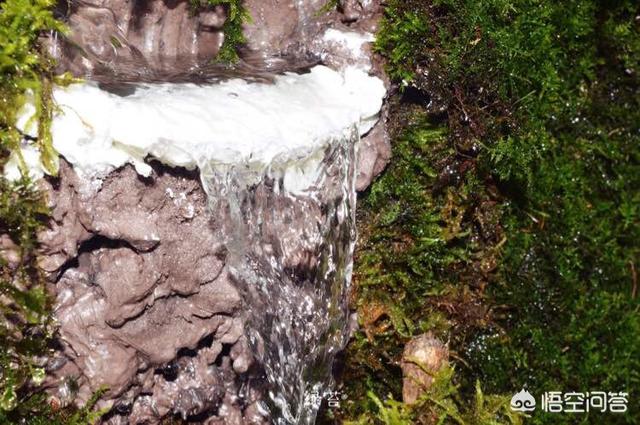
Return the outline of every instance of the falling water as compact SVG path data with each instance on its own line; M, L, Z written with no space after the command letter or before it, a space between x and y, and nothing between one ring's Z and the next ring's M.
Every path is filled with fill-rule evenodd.
M129 162L144 176L152 171L143 161L147 154L166 164L198 168L219 240L227 247L226 264L230 278L243 297L246 331L253 352L267 380L264 407L277 425L313 425L323 397L333 386L332 368L335 357L348 341L348 297L355 240L355 145L361 134L366 133L377 119L385 91L382 81L353 66L336 72L301 54L288 57L245 56L233 68L222 64L180 62L182 66L156 69L141 58L119 59L115 66L90 56L92 83L56 90L57 100L65 111L55 123L54 146L72 162L75 168L93 176ZM297 4L302 39L307 36L310 3L300 0ZM138 134L130 130L145 129Z
M352 259L355 237L354 216L355 200L354 177L354 144L359 132L354 128L343 137L330 140L317 155L296 160L282 158L262 168L247 164L200 164L201 177L228 248L228 260L231 276L242 292L246 303L248 333L256 356L263 367L269 382L269 406L274 422L278 424L313 424L319 404L310 396L327 390L332 384L331 367L336 354L347 342L347 298L352 269ZM307 187L291 191L290 187L313 175Z

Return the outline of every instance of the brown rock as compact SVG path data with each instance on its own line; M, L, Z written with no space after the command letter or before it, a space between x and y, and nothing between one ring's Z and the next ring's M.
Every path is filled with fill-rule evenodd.
M97 407L115 407L108 424L159 423L163 417L176 414L187 417L208 412L208 423L268 423L258 403L264 398L264 390L252 379L254 356L245 334L245 312L235 283L228 277L227 253L217 237L215 220L207 213L207 199L196 173L153 164L155 173L149 178L140 178L130 165L114 171L102 181L83 181L63 159L59 178L44 182L53 216L47 228L38 236L42 246L37 260L50 279L50 289L56 296L55 317L58 322L61 348L49 363L51 391L62 403L83 403L103 384L109 388ZM181 72L196 64L206 63L217 54L224 38L221 30L227 17L223 6L205 8L193 15L186 0L104 0L69 3L70 41L53 41L62 68L84 75L107 69L117 72L156 70ZM317 14L326 0L245 0L254 22L246 25L247 51L267 57L290 55L319 57L326 65L338 68L348 65L362 66L384 79L382 68L368 47L356 55L343 46L318 41L327 28L336 27L345 31L375 31L380 14L380 1L344 1L338 11ZM318 245L307 243L299 234L312 233L310 215L321 214L316 204L288 207L286 198L257 195L264 218L274 225L264 229L264 242L274 250L284 250L285 266L293 271L312 267ZM359 142L357 188L363 191L382 170L390 158L389 138L382 120ZM11 261L12 247L0 238L0 254ZM68 383L76 377L80 390L76 395ZM280 211L297 211L292 217L283 217Z
M259 52L265 56L274 56L288 50L294 42L299 20L299 12L295 0L248 0L244 3L252 17L252 22L245 25L244 32L248 40L247 47L251 50Z
M18 268L21 260L20 249L12 240L7 234L0 234L0 264L6 264L10 270L14 270Z
M222 28L226 19L226 13L223 7L199 10L192 14L189 2L185 0L104 0L100 2L71 2L68 10L70 33L67 39L50 40L51 50L59 61L62 68L81 75L94 72L100 68L106 68L119 72L136 71L132 69L143 66L153 70L185 70L199 62L212 60L217 54L224 39Z
M388 133L384 121L380 120L369 133L358 142L357 162L356 191L364 191L371 183L375 177L381 173L391 159L391 147Z
M247 374L254 358L245 338L240 296L228 278L225 269L225 251L216 238L216 231L206 210L207 199L195 173L169 170L156 164L154 177L141 180L130 165L114 171L99 186L80 179L66 162L62 160L59 180L48 185L53 217L49 229L42 234L41 262L50 266L51 289L57 296L54 315L59 325L61 351L52 359L49 380L57 399L82 403L103 385L110 388L100 401L100 406L126 412L127 423L158 423L163 416L177 413L185 417L215 410L221 405L224 391L240 391L232 385L238 375ZM77 395L70 394L65 383L72 377L77 378L80 389ZM117 414L109 421L116 424L123 416ZM228 348L222 360L225 344Z
M67 39L60 37L49 40L50 50L59 61L61 70L69 70L78 75L124 74L132 78L167 77L188 73L196 66L207 65L217 55L224 40L223 27L227 18L225 6L220 5L199 9L194 14L188 0L102 0L98 2L71 2L66 12L71 33ZM365 43L362 52L354 52L340 43L323 40L323 34L329 28L355 33L376 32L382 12L380 0L342 0L337 10L319 13L326 4L326 0L245 0L244 5L253 19L243 27L247 42L241 53L249 61L256 57L272 59L284 56L303 59L305 63L316 58L326 65L335 68L353 65L369 69L389 85L379 58L371 52L370 44ZM376 126L359 145L357 190L364 190L389 162L390 146L384 122ZM62 251L54 255L48 255L41 265L47 272L57 269L68 255L75 255L72 247L54 243ZM144 235L124 235L133 242L136 249L148 250L153 248L153 240L144 240ZM76 234L84 229L80 227L59 232L54 228L52 234L58 239L70 234L69 240L77 239ZM135 211L129 209L127 217L122 216L120 221L129 222L146 220ZM122 229L110 226L114 234L107 237L119 239ZM148 227L128 226L129 231Z
M411 339L405 346L401 362L403 374L403 401L408 404L415 403L419 398L431 385L433 381L433 375L443 367L447 365L449 353L447 346L437 339L430 333L426 333Z
M350 22L357 21L362 15L363 10L361 2L358 0L343 0L341 1L343 13L343 22Z

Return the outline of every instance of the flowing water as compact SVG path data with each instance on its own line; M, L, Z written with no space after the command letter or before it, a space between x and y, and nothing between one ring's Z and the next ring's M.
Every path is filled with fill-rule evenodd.
M314 396L330 389L332 384L331 367L336 354L345 346L347 339L348 291L351 278L353 252L355 237L354 216L355 200L354 177L354 143L359 135L355 129L341 138L329 141L317 161L310 160L315 179L304 191L293 194L287 190L287 176L298 164L287 159L260 170L238 164L201 164L201 179L210 198L210 207L221 227L221 235L226 241L231 275L243 294L246 304L248 332L253 349L266 374L269 384L269 409L276 424L314 424L320 400Z
M197 162L203 187L208 195L211 217L227 250L226 263L232 280L243 297L243 309L246 313L246 330L252 350L266 377L267 396L263 406L277 425L314 424L322 398L333 386L332 368L335 357L346 345L348 338L348 298L355 241L355 146L360 134L358 122L351 128L318 143L310 143L309 149L284 151L267 163L252 157L235 159L233 163L222 163L219 155L210 155L206 152L192 152L185 146L175 145L173 149L183 149L186 157L202 157ZM135 77L93 76L99 81L101 89L117 94L121 99L112 100L115 106L133 101L128 99L149 88L148 81L195 82L207 86L239 76L248 81L269 84L276 75L272 68L251 74L246 68L224 71L212 66L195 74L166 75L141 78ZM165 92L181 86L163 85ZM249 125L240 118L237 125ZM88 111L79 106L73 110ZM172 104L159 102L168 107Z
M333 387L332 366L336 354L344 348L348 339L348 298L355 241L355 146L359 133L356 125L342 136L329 139L314 155L294 158L284 155L267 164L224 163L201 160L198 164L203 186L209 198L210 211L228 251L227 260L230 276L243 296L246 314L247 332L253 351L267 378L268 397L264 406L276 424L314 424L322 395ZM119 64L116 68L93 57L94 71L88 78L99 83L102 89L127 97L141 83L183 83L212 84L233 78L262 83L273 83L273 77L286 71L304 72L317 63L317 59L298 56L295 60L246 56L233 68L217 64L187 64L184 69L158 70L148 67L142 59Z

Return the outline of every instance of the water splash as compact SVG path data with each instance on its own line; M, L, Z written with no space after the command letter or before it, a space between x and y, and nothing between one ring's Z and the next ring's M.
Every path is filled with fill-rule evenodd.
M321 393L332 385L331 369L334 358L347 342L348 291L351 278L355 231L354 221L355 199L354 146L359 134L355 127L342 137L329 140L316 156L296 159L282 158L262 168L247 165L210 163L200 164L201 177L213 211L227 245L230 273L243 295L246 305L249 338L257 358L263 367L269 382L269 406L274 422L278 424L313 424L319 405L308 398L311 393ZM301 191L292 192L287 189L301 169L314 174L313 183Z

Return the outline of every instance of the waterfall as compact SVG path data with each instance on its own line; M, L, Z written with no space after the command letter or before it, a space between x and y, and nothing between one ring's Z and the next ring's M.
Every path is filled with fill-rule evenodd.
M210 206L220 223L221 237L227 242L230 273L243 294L246 303L248 334L255 353L269 380L269 394L272 416L277 424L313 424L319 405L310 395L327 391L332 385L331 367L335 356L345 345L347 340L348 294L352 268L352 257L355 239L354 213L355 209L354 168L354 146L359 134L354 127L342 137L330 139L321 151L321 160L313 161L315 180L304 190L292 194L287 188L287 172L298 165L287 160L284 164L271 163L266 170L254 170L250 167L236 164L223 165L207 163L200 166L202 182L210 198Z
M289 73L274 76L271 82L264 83L233 79L215 83L146 83L124 84L112 90L91 82L56 88L53 93L58 106L52 125L53 146L72 166L82 182L82 197L92 198L113 171L130 163L142 178L155 178L149 157L170 166L198 169L207 200L212 232L216 232L215 242L225 246L224 264L227 276L240 295L245 336L265 378L263 407L277 424L314 424L322 395L333 388L332 368L335 355L345 347L348 337L348 298L355 238L355 143L376 123L385 91L382 81L355 67L338 72L319 65L304 73ZM35 179L45 172L39 164L38 152L24 145L23 155ZM5 169L6 176L19 175L14 156ZM24 133L31 134L30 108L23 113Z

